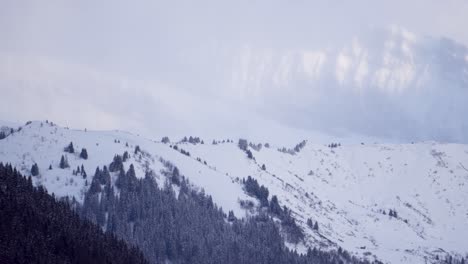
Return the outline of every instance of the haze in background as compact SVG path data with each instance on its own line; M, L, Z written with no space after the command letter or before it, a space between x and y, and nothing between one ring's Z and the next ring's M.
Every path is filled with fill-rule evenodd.
M152 137L167 135L250 136L280 138L292 134L298 137L320 133L339 136L362 135L401 141L433 140L453 142L468 142L468 53L465 47L468 43L468 1L455 0L443 1L263 1L136 1L35 1L5 1L0 9L0 119L24 122L33 119L49 119L64 125L82 128L131 130Z

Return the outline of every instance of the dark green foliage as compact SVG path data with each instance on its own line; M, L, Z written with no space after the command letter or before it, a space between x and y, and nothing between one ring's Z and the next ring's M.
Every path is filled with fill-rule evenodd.
M142 254L136 248L130 248L123 242L110 233L104 234L100 228L88 221L80 219L70 208L72 202L68 200L59 203L41 187L33 188L30 178L24 178L9 165L5 166L0 163L0 263L49 263L53 264L66 263L74 264L97 263L113 263L117 264L132 263L147 263Z
M95 174L95 176L92 181L91 184L89 191L90 194L95 194L101 192L102 188L101 189L101 185L98 179Z
M319 227L318 226L318 222L315 222L315 225L313 222L310 218L308 218L307 223L308 226L314 230L318 231Z
M246 181L244 178L243 182L245 187L245 191L250 195L257 198L260 202L261 206L268 206L268 197L269 193L268 189L264 186L263 185L259 186L258 181L250 176L249 175Z
M390 209L389 214L390 217L393 217L398 218L398 214L397 214L396 210L394 210Z
M302 141L294 147L294 151L297 153L299 153L305 146L307 142L308 141L304 140Z
M52 165L50 163L49 167L49 170L52 170Z
M170 143L170 141L169 137L166 136L162 138L161 142L165 144Z
M82 148L80 155L80 158L87 160L88 158L88 154L86 148Z
M302 230L296 223L294 218L292 217L291 212L285 205L282 212L280 216L281 222L282 227L286 235L286 239L290 242L295 244L303 240L304 238L304 234Z
M261 168L263 168L261 169L265 171L266 169L266 168L265 164L263 164Z
M69 166L68 160L67 160L66 156L62 155L61 158L59 165L60 168L63 169L68 168Z
M81 171L80 169L81 175L83 178L84 179L88 178L87 177L87 174L84 168L83 163L81 166Z
M246 150L247 157L250 159L254 159L252 152L250 150Z
M278 216L280 216L282 213L282 209L279 203L278 199L276 195L273 195L270 202L270 212L275 215Z
M100 192L101 201L97 200L98 195L88 192L85 197L84 215L125 240L140 247L147 258L153 263L206 263L241 264L260 263L277 264L290 263L305 264L320 263L324 264L333 263L342 263L343 255L314 250L307 256L302 256L288 250L285 246L277 225L268 215L262 214L255 217L244 219L236 219L233 212L229 212L228 216L214 204L211 197L188 188L189 183L181 176L180 190L177 197L168 180L161 190L150 172L142 179L137 179L131 166L128 173L120 172L118 183L120 195L116 197L112 188L105 188ZM351 259L348 253L349 260L345 263L361 263L355 259ZM176 167L168 163L172 173ZM107 222L103 216L107 214Z
M36 176L39 175L39 169L37 163L34 163L32 166L31 170L31 174L32 176Z
M139 145L138 144L135 148L134 153L135 154L139 153L141 150Z
M201 139L198 137L194 137L190 136L188 140L189 143L194 144L194 145L199 144L201 143Z
M247 151L248 145L248 144L247 140L243 139L239 139L238 144L238 146L241 150L246 151Z
M176 166L174 166L172 171L171 180L173 184L180 185L181 183L180 175L179 170Z
M305 146L307 142L308 141L304 140L299 143L292 149L286 148L287 147L278 148L278 151L292 155L295 155L301 151Z
M103 170L100 170L98 166L96 169L96 170L95 174L92 181L97 180L98 183L102 185L110 184L111 183L111 179L110 174L107 168L107 166L105 166L104 165Z
M112 172L116 172L122 170L120 169L124 169L123 164L123 160L122 156L118 155L115 155L113 159L113 160L109 166L109 171ZM126 152L127 154L129 153L127 152Z
M281 221L282 226L287 236L287 240L292 243L297 243L304 239L304 235L302 229L296 224L295 220L291 215L291 211L286 207L281 208L277 197L273 196L270 205L268 202L268 198L269 192L267 188L262 185L260 186L257 181L250 176L248 176L247 180L243 179L243 183L245 187L245 191L251 196L255 197L259 200L262 207L268 207L271 214L278 217Z
M129 169L128 170L126 174L122 168L119 172L119 174L115 184L120 189L124 192L132 192L136 190L137 182L137 180L133 164L131 164Z
M228 216L228 221L231 222L235 221L236 219L235 215L234 215L233 211L229 211Z
M250 159L254 159L252 152L248 149L249 144L247 140L243 139L239 139L238 143L238 147L248 155L246 156Z
M64 148L64 151L72 154L73 152L74 154L74 147L72 142L70 142L68 146Z
M318 226L318 222L315 222L313 229L318 231L319 227Z
M0 140L7 138L6 137L6 135L4 131L0 131Z
M123 154L122 161L125 162L130 158L130 156L128 152L129 151L125 151Z
M183 155L190 156L190 153L189 152L184 150L184 149L181 148L180 151Z

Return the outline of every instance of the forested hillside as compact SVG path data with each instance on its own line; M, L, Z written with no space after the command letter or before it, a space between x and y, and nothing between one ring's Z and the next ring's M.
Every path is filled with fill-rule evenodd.
M0 263L45 263L50 264L57 263L81 263L85 264L94 263L126 263L143 264L148 263L138 249L129 247L110 233L104 233L100 228L88 221L79 218L77 214L70 209L70 203L66 201L59 202L42 187L34 188L30 177L25 178L9 165L0 164Z
M250 263L254 264L309 263L368 263L362 262L345 251L327 252L309 249L306 255L300 255L286 247L277 223L269 212L265 211L256 216L238 220L231 211L228 216L215 204L210 196L190 189L189 183L171 163L165 163L172 171L163 188L159 186L150 172L144 177L137 177L132 163L125 173L121 157L117 155L109 166L112 170L119 169L114 189L110 173L106 166L102 169L97 169L84 200L83 215L100 225L103 229L115 234L133 244L138 245L152 263L163 263L167 261L174 263L216 263L233 264ZM295 220L288 216L289 221L280 225L284 229L290 229ZM172 187L177 189L178 195ZM286 210L286 214L291 214Z

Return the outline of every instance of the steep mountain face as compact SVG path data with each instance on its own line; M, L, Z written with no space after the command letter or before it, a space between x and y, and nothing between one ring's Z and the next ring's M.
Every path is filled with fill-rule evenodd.
M259 104L269 111L275 111L286 120L298 126L304 126L327 131L351 131L362 134L403 139L436 140L454 142L466 142L468 123L462 116L468 110L464 100L468 97L468 49L448 39L419 36L397 26L384 29L376 29L360 33L341 46L318 47L314 48L304 47L291 49L267 48L249 45L237 51L232 62L231 72L230 95Z
M307 139L296 147L262 143L261 148L256 141L244 147L252 154L253 160L237 145L238 139L204 139L204 144L193 142L164 143L117 131L93 131L73 130L52 125L48 122L31 122L0 141L0 161L12 163L24 174L30 174L33 164L38 164L39 172L33 179L34 185L42 185L59 197L72 196L80 202L84 200L84 194L89 187L96 167L108 166L115 154L121 154L127 151L132 155L123 165L134 164L137 177L143 177L150 171L154 172L154 177L159 186L164 186L167 175L166 160L176 165L184 176L197 188L212 196L214 202L223 208L226 212L232 210L238 218L257 213L241 206L239 201L252 201L257 207L260 203L245 191L242 179L250 176L269 189L270 196L277 195L280 205L289 207L295 220L304 231L305 237L303 242L287 245L304 253L308 247L317 247L326 250L342 248L357 256L381 260L388 263L437 263L436 257L443 259L449 254L460 258L468 253L466 247L468 215L468 206L465 201L468 197L468 146L460 144L443 144L432 142L424 142L412 144L383 144L371 142L334 144ZM73 173L78 166L83 167L87 173L87 179ZM61 155L68 161L69 168L60 169ZM74 153L63 151L73 141ZM87 160L79 155L84 147L87 151ZM318 230L308 225L308 219L317 224ZM138 154L133 153L137 145L142 151Z

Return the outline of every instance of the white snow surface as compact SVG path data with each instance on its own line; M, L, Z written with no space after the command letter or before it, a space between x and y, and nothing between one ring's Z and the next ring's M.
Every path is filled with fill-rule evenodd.
M210 144L213 139L203 139L205 144L178 143L178 147L190 151L191 157L182 154L163 143L120 131L90 131L68 129L44 122L35 121L0 141L0 162L12 164L24 174L29 176L31 166L37 162L41 174L33 178L34 184L44 186L58 197L72 196L81 202L86 188L84 178L72 174L73 169L83 164L88 175L87 182L91 181L96 167L108 166L114 155L128 151L132 158L124 164L126 168L133 162L138 177L144 177L146 171L152 170L161 187L166 179L161 172L164 168L159 158L169 161L178 167L180 171L194 186L212 196L215 203L222 207L224 211L233 210L237 216L245 217L249 213L240 207L239 200L253 199L244 193L240 180L250 175L268 188L271 195L277 195L281 204L289 207L306 235L305 243L298 245L287 245L303 252L308 246L331 250L341 247L360 257L375 258L388 263L435 263L435 255L443 256L447 253L458 255L466 255L468 248L465 243L468 231L468 146L463 144L445 144L433 142L423 142L412 144L383 144L371 142L347 143L332 149L327 146L330 142L319 143L312 137L300 152L293 155L277 151L284 146L263 147L258 151L251 149L256 160L250 160L237 146L237 139L231 138L235 143ZM58 167L61 155L66 155L71 167L63 170ZM309 217L320 224L318 233L307 227L306 222ZM63 148L72 141L74 145L75 154L64 153ZM78 156L82 148L86 148L90 158L84 160ZM144 155L134 154L135 145L140 145ZM398 213L397 219L388 215L390 208ZM261 169L262 164L266 165L266 170Z

